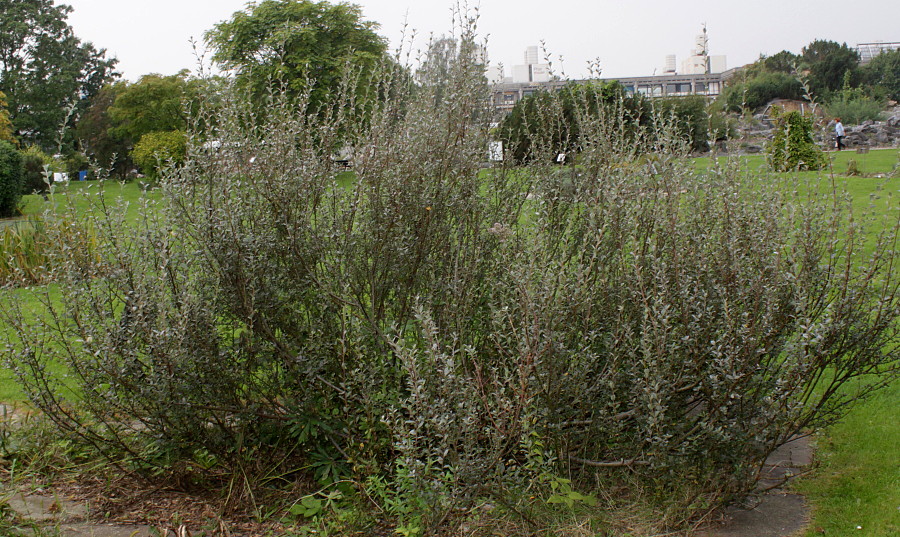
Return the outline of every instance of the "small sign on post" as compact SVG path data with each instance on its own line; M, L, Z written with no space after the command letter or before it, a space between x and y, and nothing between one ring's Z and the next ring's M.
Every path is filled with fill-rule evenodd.
M491 141L489 144L488 157L490 161L495 162L503 162L503 141Z

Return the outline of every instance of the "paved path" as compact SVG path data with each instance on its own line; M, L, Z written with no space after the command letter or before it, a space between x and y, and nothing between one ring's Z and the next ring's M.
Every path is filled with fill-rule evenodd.
M809 437L803 437L789 441L770 455L766 461L758 487L759 492L749 498L741 505L731 507L726 510L721 521L711 524L695 534L695 537L789 537L799 533L809 523L809 508L802 496L784 491L781 487L792 477L800 474L812 464L813 452Z

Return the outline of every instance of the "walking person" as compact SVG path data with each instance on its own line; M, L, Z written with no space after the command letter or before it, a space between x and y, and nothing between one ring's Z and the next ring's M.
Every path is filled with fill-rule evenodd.
M836 150L840 151L845 148L845 147L842 141L845 135L845 131L840 118L835 118L835 122Z

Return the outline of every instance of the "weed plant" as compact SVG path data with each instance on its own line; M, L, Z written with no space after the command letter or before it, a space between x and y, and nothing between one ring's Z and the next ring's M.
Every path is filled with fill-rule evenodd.
M590 510L612 481L667 496L674 522L727 502L752 488L764 458L785 440L835 421L858 399L897 376L898 281L894 262L897 222L888 222L869 255L862 252L868 219L847 213L849 202L829 184L791 195L772 179L718 163L702 174L683 158L690 148L668 116L637 124L620 105L572 109L580 133L578 166L555 166L552 136L532 138L527 166L487 166L491 118L473 34L465 29L446 65L414 86L395 62L386 63L370 92L359 93L350 73L338 100L317 114L298 114L307 104L272 97L265 110L235 91L220 94L190 136L185 164L160 170L164 201L147 200L139 226L125 226L122 208L107 206L100 195L88 223L67 228L67 236L97 233L92 255L57 241L50 266L61 288L40 319L28 319L7 299L1 313L12 328L7 353L30 400L62 429L77 436L129 472L156 478L184 477L221 485L231 504L252 502L261 488L307 483L298 512L319 518L350 497L411 535L433 532L485 498L530 523L530 499ZM561 111L552 107L538 112L553 131ZM334 161L339 151L352 155L352 177ZM861 378L852 396L838 388Z

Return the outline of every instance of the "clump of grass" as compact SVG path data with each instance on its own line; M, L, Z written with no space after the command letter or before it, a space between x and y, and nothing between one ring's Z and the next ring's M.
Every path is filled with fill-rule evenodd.
M35 217L4 226L0 231L0 285L42 284L46 282L49 276L45 224L43 218Z
M66 256L74 254L99 262L95 255L96 249L96 234L87 227L75 224L69 218L49 214L27 218L0 229L0 285L15 287L46 284L56 280L60 275L57 270L59 266L59 257L62 251L68 252Z

